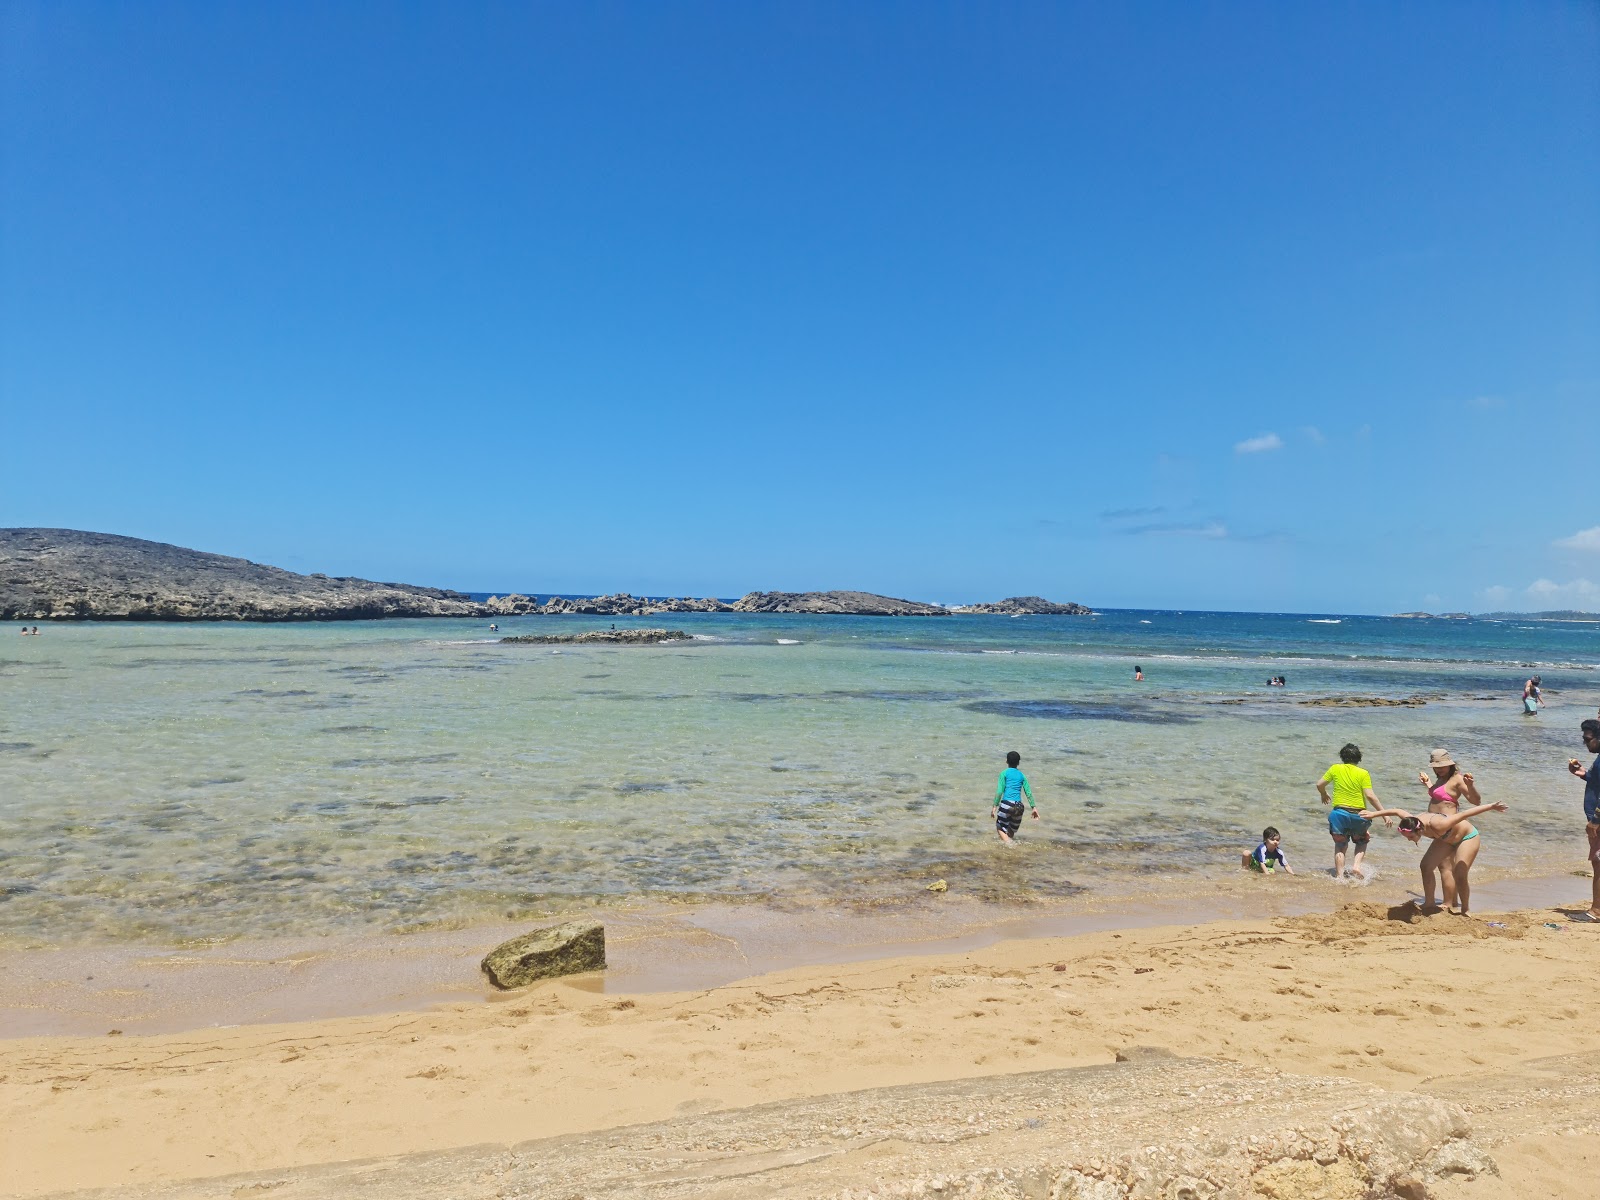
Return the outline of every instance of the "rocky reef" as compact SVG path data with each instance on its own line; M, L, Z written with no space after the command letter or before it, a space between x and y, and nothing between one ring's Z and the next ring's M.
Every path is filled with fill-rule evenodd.
M519 635L500 638L501 643L546 644L655 644L666 642L690 640L690 635L682 630L646 629L605 630L566 635Z
M713 598L653 598L635 597L627 592L590 598L571 599L553 596L542 604L529 597L518 594L490 598L484 606L487 615L556 615L645 616L663 613L712 612L734 612L732 605Z
M821 614L880 616L948 616L951 610L938 605L900 599L858 591L798 592L750 592L732 606L733 611L749 613Z
M483 607L461 592L316 574L304 575L246 560L122 536L64 529L0 528L0 620L64 620L71 619L191 621L229 620L278 621L460 616L482 615Z
M957 606L952 611L962 613L1005 615L1092 615L1093 609L1076 603L1055 603L1038 596L1012 597L995 602Z

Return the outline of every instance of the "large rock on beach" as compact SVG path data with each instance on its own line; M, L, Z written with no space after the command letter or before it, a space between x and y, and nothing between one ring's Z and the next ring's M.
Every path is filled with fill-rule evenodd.
M900 599L856 591L827 591L800 593L778 592L750 592L732 606L737 612L764 613L888 616L949 616L950 610L938 605Z
M495 986L504 989L521 987L539 980L604 969L606 965L604 927L600 922L578 921L533 931L499 945L482 960L481 968Z

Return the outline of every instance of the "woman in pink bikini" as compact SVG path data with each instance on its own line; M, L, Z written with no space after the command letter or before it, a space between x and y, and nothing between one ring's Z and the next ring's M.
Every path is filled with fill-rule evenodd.
M1419 771L1419 781L1426 790L1428 798L1427 812L1453 818L1460 810L1463 799L1472 807L1482 803L1472 775L1461 770L1445 749L1439 748L1431 751L1429 765L1435 778L1430 780L1426 772ZM1424 896L1430 898L1435 895L1435 876L1442 875L1446 881L1445 893L1448 897L1452 891L1447 882L1456 874L1456 845L1448 840L1437 839L1422 860L1421 867Z
M1453 816L1460 811L1462 799L1475 808L1483 803L1470 771L1462 771L1448 750L1438 749L1427 756L1427 763L1434 773L1434 779L1427 778L1427 771L1417 771L1416 779L1427 791L1427 811L1438 816ZM1446 903L1455 890L1451 884L1456 876L1456 841L1449 838L1436 838L1422 858L1422 893L1428 905L1433 903L1435 878L1442 877ZM1473 858L1477 858L1477 846L1468 846ZM1473 865L1470 861L1466 865L1468 870Z

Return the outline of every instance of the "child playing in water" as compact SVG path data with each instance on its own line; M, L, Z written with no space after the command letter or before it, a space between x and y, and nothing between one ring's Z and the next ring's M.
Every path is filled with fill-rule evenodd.
M1254 852L1244 855L1244 864L1250 869L1263 873L1275 873L1275 869L1280 865L1286 874L1294 875L1281 849L1281 833L1276 827L1269 826L1263 830L1261 843Z
M1360 748L1348 742L1340 751L1341 762L1329 767L1316 787L1323 802L1330 805L1329 828L1334 844L1334 876L1336 880L1346 880L1345 864L1346 848L1352 841L1356 845L1349 873L1365 881L1362 861L1370 839L1369 822L1362 814L1369 800L1375 808L1381 808L1381 803L1373 791L1370 774L1358 765L1362 757ZM1333 796L1328 796L1330 782L1333 788Z
M999 839L1005 843L1012 843L1021 825L1024 795L1036 821L1039 817L1027 778L1018 768L1021 760L1019 752L1011 751L1006 754L1007 767L999 775L992 811Z

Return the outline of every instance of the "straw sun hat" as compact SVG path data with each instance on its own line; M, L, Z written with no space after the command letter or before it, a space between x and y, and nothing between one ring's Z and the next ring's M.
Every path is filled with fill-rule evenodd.
M1428 765L1433 768L1441 768L1456 767L1456 763L1445 749L1439 748L1431 752Z

